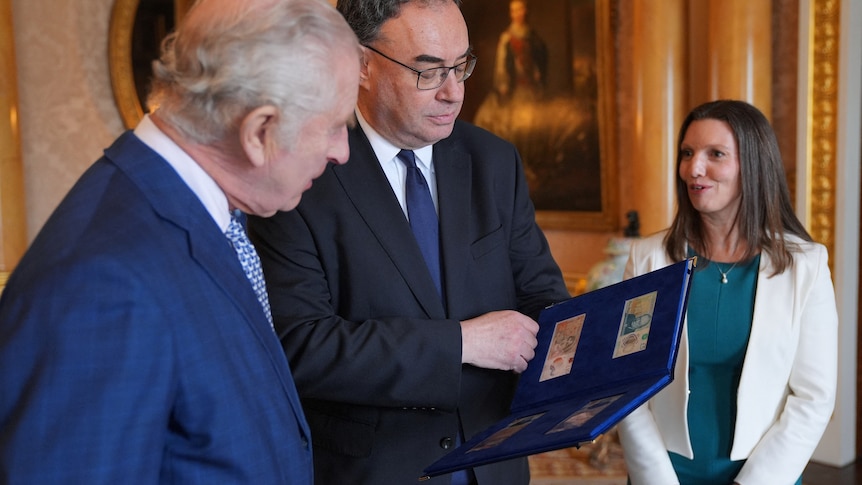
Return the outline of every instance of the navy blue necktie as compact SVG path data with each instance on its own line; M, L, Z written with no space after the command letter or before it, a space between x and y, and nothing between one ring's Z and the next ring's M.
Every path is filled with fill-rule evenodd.
M437 215L428 185L420 170L416 165L414 152L402 149L396 157L406 166L406 197L408 217L410 225L439 294L443 296L442 287L439 242L439 227Z

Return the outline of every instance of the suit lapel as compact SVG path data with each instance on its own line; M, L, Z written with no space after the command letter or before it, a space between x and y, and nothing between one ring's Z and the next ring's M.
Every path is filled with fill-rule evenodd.
M361 129L357 125L350 133L351 157L347 164L332 167L333 172L362 219L377 238L378 242L396 266L425 312L430 318L445 318L443 306L407 220L378 161L374 152Z
M773 270L771 259L768 253L762 251L758 273L755 299L748 348L761 349L767 347L771 348L771 352L775 352L785 347L784 343L795 338L792 328L794 307L793 302L797 297L797 289L794 284L797 275L798 267L794 266L777 275L769 277ZM773 356L775 354L759 352L747 352L745 364L751 359L758 359L765 355ZM763 369L770 365L751 364L743 366L743 373L747 374L747 369ZM792 299L788 299L788 295L793 295Z
M245 321L260 343L267 350L275 370L280 377L284 393L291 405L291 410L307 437L311 434L304 416L296 387L279 339L274 333L264 313L260 303L240 264L235 251L229 244L225 235L217 230L207 212L205 217L197 217L203 227L192 227L188 230L190 254L223 290L227 298L233 301L245 317ZM210 226L216 229L211 231Z
M469 264L471 241L469 232L471 211L470 189L472 182L471 157L458 149L447 139L437 143L434 147L434 163L436 174L440 223L441 257L443 268L445 292L447 296L447 306L452 314L458 314L456 304L460 300L459 295L465 294L470 290L462 286L457 276Z
M242 312L256 333L260 334L259 323L263 314L257 299L239 264L232 263L238 260L226 237L221 232L198 198L164 160L136 138L132 136L120 151L109 150L106 154L144 193L155 211L163 218L185 232L189 242L190 255Z
M245 322L261 344L268 351L274 367L280 376L285 393L292 404L298 422L307 430L304 415L296 414L301 408L283 351L264 314L260 304L239 263L236 253L200 201L164 159L150 149L129 131L105 152L106 157L134 182L145 195L156 213L185 233L188 241L190 256L223 292L225 298L231 301L244 316Z

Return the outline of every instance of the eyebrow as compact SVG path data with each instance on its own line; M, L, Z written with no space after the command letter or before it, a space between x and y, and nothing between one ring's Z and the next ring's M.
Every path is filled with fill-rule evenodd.
M414 58L414 61L418 63L436 64L445 62L444 60L438 57L430 55L424 54L420 54ZM456 60L465 59L471 54L472 50L472 46L469 46L463 54L456 58Z
M719 149L722 151L732 151L731 147L726 145L720 144L708 144L700 148L705 149L712 150ZM686 149L694 149L694 146L690 144L680 144L679 150Z

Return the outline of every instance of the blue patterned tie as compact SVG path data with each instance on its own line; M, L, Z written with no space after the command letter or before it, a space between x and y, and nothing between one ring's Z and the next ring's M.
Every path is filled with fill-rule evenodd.
M396 157L406 166L406 198L409 223L413 232L439 294L443 297L439 249L438 219L428 184L416 164L414 152L407 150L401 150Z
M247 278L251 283L266 316L271 326L274 330L269 301L265 282L259 257L248 237L243 223L244 219L244 215L239 210L232 212L229 226L225 233L236 253Z

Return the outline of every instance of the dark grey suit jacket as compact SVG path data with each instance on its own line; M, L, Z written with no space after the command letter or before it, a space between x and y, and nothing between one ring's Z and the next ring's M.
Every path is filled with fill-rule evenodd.
M445 309L430 277L408 223L364 133L358 127L350 131L351 158L345 166L330 166L306 193L296 211L250 221L250 231L260 253L270 291L273 314L312 429L316 483L415 484L423 469L451 449L460 423L467 438L507 415L517 378L514 373L482 369L461 364L461 336L459 322L494 310L515 309L535 318L544 306L569 297L560 272L536 223L519 155L513 145L475 126L458 122L452 135L434 146L440 217L441 253L446 301ZM527 463L522 459L475 469L479 484L528 484ZM427 483L448 483L448 476Z

